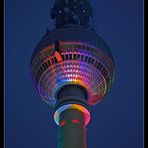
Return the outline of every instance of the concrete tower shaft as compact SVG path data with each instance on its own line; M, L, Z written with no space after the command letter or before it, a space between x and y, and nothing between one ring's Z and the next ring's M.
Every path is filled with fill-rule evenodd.
M60 118L60 124L58 134L59 148L86 148L86 134L85 119L83 112L79 111L81 110L73 109L68 109L61 113Z
M58 97L59 101L55 109L56 109L56 111L54 115L55 122L59 125L58 140L58 144L59 142L58 148L86 148L86 126L89 122L90 118L89 107L86 102L87 96L84 90L78 86L74 85L69 85L65 87L59 92L59 93Z

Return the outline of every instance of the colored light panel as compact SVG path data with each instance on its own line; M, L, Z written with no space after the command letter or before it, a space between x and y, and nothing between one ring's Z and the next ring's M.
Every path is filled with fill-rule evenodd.
M84 115L85 121L85 125L87 125L89 123L90 119L90 114L88 110L82 106L77 104L69 104L65 105L57 109L54 115L54 119L57 125L59 125L59 117L62 112L67 109L76 109L81 111ZM73 121L78 122L76 120Z
M93 105L97 104L104 96L108 90L111 84L114 77L114 66L112 60L100 49L91 46L85 43L79 42L74 42L65 41L60 42L59 51L60 52L54 51L54 46L52 45L45 48L34 57L32 61L31 68L31 77L38 93L48 104L54 107L56 103L56 96L59 90L64 86L70 84L76 84L81 86L87 90L88 96L88 104ZM81 48L83 45L83 49Z

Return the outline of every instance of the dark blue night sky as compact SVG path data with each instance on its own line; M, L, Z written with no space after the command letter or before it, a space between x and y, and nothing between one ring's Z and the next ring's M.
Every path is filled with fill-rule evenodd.
M96 20L97 32L108 44L112 51L116 65L116 71L115 80L109 92L101 103L92 108L91 109L91 120L87 128L87 148L143 148L143 0L89 0L91 1L96 13L95 18ZM29 77L29 65L31 56L34 48L46 31L46 27L51 28L52 24L50 17L50 8L53 4L53 0L6 0L5 3L5 144L6 148L57 148L57 132L58 128L53 119L53 115L54 111L45 103L40 98L35 91Z

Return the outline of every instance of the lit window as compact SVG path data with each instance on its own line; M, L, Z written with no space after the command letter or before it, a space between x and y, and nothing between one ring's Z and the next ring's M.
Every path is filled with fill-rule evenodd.
M88 58L89 57L85 56L85 60L87 63Z
M74 60L76 60L77 56L78 55L74 54Z
M70 59L72 59L72 54L69 55Z
M51 64L50 61L51 60L47 61L48 66Z
M79 60L81 59L81 58L79 54L77 56L78 61Z
M66 60L68 60L68 54L66 54Z
M81 59L83 60L84 56L85 55L81 55Z

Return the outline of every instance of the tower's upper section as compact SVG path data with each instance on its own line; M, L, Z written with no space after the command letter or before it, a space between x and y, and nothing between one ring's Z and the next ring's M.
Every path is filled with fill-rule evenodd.
M56 29L57 28L59 28L74 25L83 26L84 28L93 29L93 11L91 6L88 0L55 0L55 2L53 8L51 10L51 18L55 20Z
M86 106L89 105L94 105L101 101L104 97L108 91L114 79L115 67L113 57L109 47L105 41L93 30L93 11L91 6L87 0L55 0L51 13L51 16L55 23L56 28L46 33L42 38L36 47L34 51L31 59L30 68L30 72L32 81L38 93L43 99L47 103L54 107L58 104L58 108L61 104L72 102L72 104L76 102L81 105L82 104ZM85 99L81 96L74 92L75 97L70 97L70 100L66 100L65 97L59 97L60 92L64 90L67 87L73 90L75 86L83 89L86 95Z

